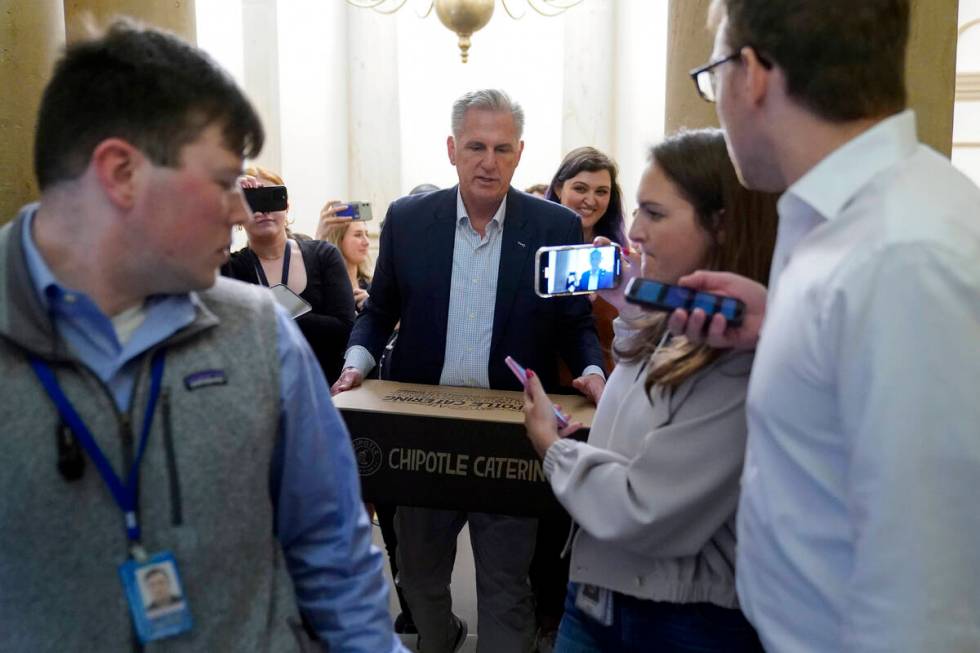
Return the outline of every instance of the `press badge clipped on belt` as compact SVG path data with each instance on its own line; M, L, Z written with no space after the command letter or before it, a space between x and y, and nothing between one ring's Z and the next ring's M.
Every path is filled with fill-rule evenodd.
M577 608L592 619L605 626L611 626L613 622L613 594L610 590L592 585L580 584L577 589L575 604Z
M133 559L120 565L119 572L133 619L135 630L141 642L146 643L180 634L192 629L192 619L174 556L168 552L161 552L141 560Z

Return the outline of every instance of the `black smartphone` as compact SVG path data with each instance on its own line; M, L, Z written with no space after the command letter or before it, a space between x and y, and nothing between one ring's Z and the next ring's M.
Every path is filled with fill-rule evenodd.
M625 297L627 301L651 310L671 312L680 307L689 312L696 308L700 308L705 312L708 321L717 313L721 313L730 326L737 327L742 325L745 309L744 303L737 299L705 292L699 292L692 289L641 278L633 278L627 287Z
M269 213L270 212L283 211L287 210L288 198L286 186L266 186L255 188L243 188L246 201L253 212Z
M353 201L347 202L347 208L337 212L336 216L350 216L354 220L369 221L373 218L371 205L369 202Z
M598 247L589 244L579 245L543 247L536 251L536 293L542 297L548 297L591 293L596 291L617 287L621 280L621 247L617 244Z

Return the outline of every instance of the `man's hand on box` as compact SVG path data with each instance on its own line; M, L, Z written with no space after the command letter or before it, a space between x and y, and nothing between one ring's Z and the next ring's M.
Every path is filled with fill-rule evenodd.
M573 387L586 397L591 400L593 404L597 405L604 389L605 385L605 380L598 374L591 373L577 378L572 381Z
M331 395L336 395L342 392L352 389L361 385L363 381L363 376L360 371L352 367L343 370L340 376L331 388Z

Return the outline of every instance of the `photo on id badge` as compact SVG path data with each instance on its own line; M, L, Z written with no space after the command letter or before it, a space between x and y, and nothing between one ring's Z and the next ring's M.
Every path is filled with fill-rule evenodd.
M167 552L149 557L145 562L129 561L120 566L120 573L130 607L137 633L143 643L179 634L189 630L192 624L190 612L184 593L184 589L173 556Z

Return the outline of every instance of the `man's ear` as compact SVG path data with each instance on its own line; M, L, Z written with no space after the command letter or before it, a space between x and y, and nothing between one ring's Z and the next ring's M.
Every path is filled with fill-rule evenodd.
M454 136L451 135L447 137L447 146L448 156L451 164L454 166L456 165L456 147L455 140Z
M140 150L127 141L119 138L108 138L99 143L92 152L90 163L103 190L112 203L123 209L131 209L135 202L142 169L148 162Z
M745 74L745 84L744 89L747 97L754 106L758 106L762 104L771 90L774 69L772 65L762 61L753 47L744 47L741 52Z

